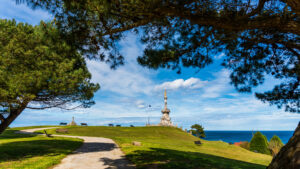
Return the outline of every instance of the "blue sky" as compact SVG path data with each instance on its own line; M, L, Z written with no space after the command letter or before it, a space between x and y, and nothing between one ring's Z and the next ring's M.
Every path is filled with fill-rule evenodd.
M96 61L87 60L88 67L92 75L92 81L100 84L101 88L95 95L96 104L92 107L88 109L77 109L72 111L68 111L57 109L51 109L40 111L30 110L26 110L13 122L12 126L56 124L60 122L69 122L73 115L78 123L85 122L91 125L106 125L110 123L126 125L145 125L148 117L150 117L150 123L155 124L159 122L163 105L163 89L167 89L168 95L168 106L171 111L170 115L173 122L184 128L188 128L193 124L198 123L203 125L205 129L210 130L294 130L298 123L300 118L300 114L290 113L278 109L274 106L270 106L256 99L252 93L248 94L236 92L232 85L229 84L229 71L220 66L224 54L213 56L215 60L213 64L201 70L189 68L184 68L181 74L178 74L174 71L162 69L156 70L151 70L144 68L137 64L136 57L142 54L143 46L138 40L136 35L132 33L128 33L127 37L120 42L120 50L126 59L126 64L116 70L111 70L107 64ZM16 5L14 0L2 0L0 3L0 18L5 19L14 19L20 22L26 22L30 24L37 24L42 20L51 20L52 16L45 11L37 10L32 10L25 5ZM253 90L255 91L264 91L272 88L275 82L272 78L267 78L266 82L261 86ZM151 108L147 107L151 104Z

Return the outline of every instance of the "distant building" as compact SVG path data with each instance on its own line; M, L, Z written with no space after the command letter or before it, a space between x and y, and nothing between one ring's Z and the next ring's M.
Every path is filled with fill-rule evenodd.
M239 142L235 142L234 145L239 146L244 142L241 141Z

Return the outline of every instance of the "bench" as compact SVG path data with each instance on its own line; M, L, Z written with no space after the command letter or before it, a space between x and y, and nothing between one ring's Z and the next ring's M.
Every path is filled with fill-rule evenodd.
M58 128L60 129L56 129L56 133L68 133L68 129L62 128Z
M45 135L48 137L52 137L50 133L49 135L46 131L47 130L44 130Z
M81 123L81 126L88 126L87 123Z

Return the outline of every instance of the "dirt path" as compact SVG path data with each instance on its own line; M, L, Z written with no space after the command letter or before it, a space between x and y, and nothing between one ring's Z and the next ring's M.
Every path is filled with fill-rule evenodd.
M79 138L84 140L83 144L80 148L73 152L73 154L69 155L62 160L61 163L53 167L53 169L134 169L135 167L126 160L123 153L114 141L110 139L98 137L73 136L62 135L51 135L53 136L66 137ZM30 129L22 130L18 133L30 134L38 130L51 129L49 128L38 128L34 129Z

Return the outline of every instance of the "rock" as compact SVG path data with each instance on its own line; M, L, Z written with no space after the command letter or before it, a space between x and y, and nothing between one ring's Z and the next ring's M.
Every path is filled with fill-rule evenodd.
M279 152L273 159L269 166L268 165L267 169L300 169L300 121L293 135L285 146L283 146Z
M201 141L195 141L193 142L197 145L201 145L202 144Z
M132 144L136 146L141 146L141 142L135 141L133 141Z

